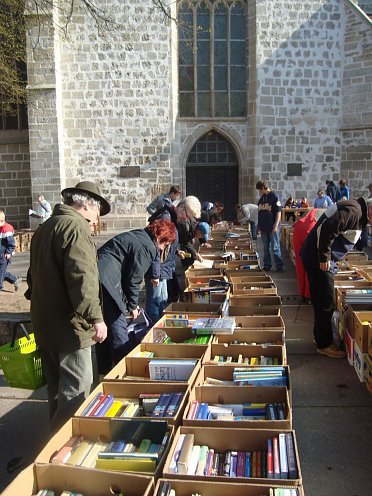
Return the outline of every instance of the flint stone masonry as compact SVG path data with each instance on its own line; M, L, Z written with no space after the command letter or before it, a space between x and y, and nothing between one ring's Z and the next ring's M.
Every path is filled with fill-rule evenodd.
M179 184L185 193L187 156L195 142L211 129L219 132L234 145L239 164L239 201L256 201L255 183L260 178L266 179L285 198L292 194L296 197L307 196L311 204L319 187L324 187L326 179L340 180L343 176L350 184L353 195L365 194L371 171L370 134L372 121L371 56L371 21L348 0L315 0L311 2L268 0L247 3L247 114L245 118L213 120L183 119L178 117L177 30L154 6L151 0L103 0L99 6L109 13L114 13L117 28L100 38L93 21L82 8L76 11L70 23L67 40L60 36L47 15L36 51L29 50L30 151L32 195L41 188L56 202L59 198L60 190L84 178L96 181L112 206L112 220L144 216L145 207L155 195L155 190L166 191L170 184ZM28 44L33 47L38 35L35 17L28 18ZM287 176L288 163L302 163L302 176ZM140 168L139 177L120 177L123 169Z

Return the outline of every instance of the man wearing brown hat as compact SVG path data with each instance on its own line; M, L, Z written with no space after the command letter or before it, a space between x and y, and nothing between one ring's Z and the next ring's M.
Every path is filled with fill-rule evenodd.
M91 237L90 224L110 211L109 203L102 197L96 184L88 181L82 181L73 188L67 188L62 191L63 203L55 206L51 217L39 227L32 238L30 258L30 266L27 276L28 289L24 295L31 300L31 316L33 328L39 348L44 372L47 382L49 410L52 431L57 430L76 410L84 399L89 395L93 379L91 355L91 345L106 340L107 332L100 305L99 284L96 249Z

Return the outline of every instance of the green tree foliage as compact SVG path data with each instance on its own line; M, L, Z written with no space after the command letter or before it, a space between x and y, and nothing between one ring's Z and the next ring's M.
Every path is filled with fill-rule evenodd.
M0 112L4 115L13 115L16 111L16 104L25 102L26 98L25 81L25 71L26 45L24 16L25 0L1 0L0 3L0 104Z

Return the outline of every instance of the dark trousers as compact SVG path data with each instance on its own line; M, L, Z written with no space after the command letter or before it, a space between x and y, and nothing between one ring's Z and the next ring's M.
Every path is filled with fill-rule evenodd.
M3 287L3 284L4 280L12 284L14 284L17 279L17 277L6 270L10 262L4 258L0 258L0 291Z
M335 308L334 273L322 271L320 268L304 267L308 276L311 299L314 312L314 337L318 348L325 348L329 346L333 343L332 324L332 318Z
M98 373L105 376L112 368L116 364L133 349L136 345L130 337L127 330L127 320L126 316L119 308L114 300L103 286L103 317L108 329L107 339L101 343L96 343L95 347Z

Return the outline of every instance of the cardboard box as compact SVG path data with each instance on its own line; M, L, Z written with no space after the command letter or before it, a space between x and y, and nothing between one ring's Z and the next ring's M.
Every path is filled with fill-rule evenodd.
M249 358L256 357L260 360L260 356L274 358L278 358L278 365L285 365L286 363L285 346L281 345L271 345L267 346L239 344L217 343L212 343L210 349L211 361L214 361L214 357L219 356L228 357L226 356L232 357L231 365L238 367L244 364L236 362L240 354L244 358L248 357ZM225 362L213 362L222 365L228 364ZM256 363L265 367L266 363ZM205 363L209 363L205 359Z
M188 302L192 303L201 304L222 304L230 295L230 291L229 287L224 290L216 290L210 289L206 286L191 284L185 289L184 294L185 298ZM206 288L203 290L200 288Z
M195 317L211 315L221 315L221 304L203 304L189 303L177 302L173 302L164 309L163 314L165 315L178 314L182 314L187 315L191 318Z
M272 482L269 484L241 484L230 482L231 478L228 482L203 481L172 479L166 479L162 478L158 480L154 495L159 496L159 492L162 482L170 482L171 488L175 490L177 496L188 496L196 494L200 494L204 496L269 496L273 493L270 491L276 484ZM299 496L304 496L303 486L296 486Z
M352 366L354 365L354 357L355 349L354 351L355 343L354 339L351 335L346 328L345 343L345 347L349 364Z
M336 301L336 309L340 311L342 311L344 306L345 306L345 293L351 289L371 289L372 285L372 282L368 281L362 281L362 284L359 284L357 288L353 286L354 287L340 287L335 289ZM372 310L372 306L371 302L368 302L364 303L355 303L358 305L365 305L365 310Z
M367 356L367 363L365 379L368 392L369 391L372 395L372 357L368 355Z
M280 330L285 331L285 325L283 320L281 316L279 315L245 316L244 315L240 316L236 316L236 327L235 331L236 333L239 329L244 330Z
M195 335L192 331L191 325L186 327L155 327L150 330L142 341L142 343L154 343L155 340L160 338L164 333L170 338L171 342L168 344L163 344L163 346L177 346L181 343L183 346L185 340L195 338ZM192 344L192 346L199 347L204 351L209 344ZM208 342L212 341L212 336L207 336L209 341ZM187 346L191 346L188 343Z
M372 326L370 326L368 332L368 354L371 358L372 356Z
M240 316L280 316L280 306L271 306L267 305L259 307L251 306L252 307L241 306L237 304L235 305L230 305L228 311L228 315L237 317Z
M128 496L152 496L154 487L154 480L152 476L146 475L139 475L132 473L109 472L96 469L94 470L64 465L33 464L22 471L16 478L2 493L3 496L31 496L36 494L42 489L48 489L54 491L58 495L66 490L92 496L99 496L113 494L113 489L116 494L122 493Z
M353 333L355 341L362 353L368 353L368 334L372 324L372 311L367 312L354 312L354 317L353 321L354 327L354 333Z
M186 426L203 427L253 428L266 429L292 429L292 416L288 392L286 388L282 387L266 387L242 388L239 386L196 386L191 393L188 404L185 409L182 421L182 425ZM193 400L210 404L231 404L254 403L282 403L285 407L286 418L282 420L187 420L190 405Z
M167 445L153 475L160 476L171 442L173 434L173 427L169 426L166 421L157 420L117 419L99 419L80 417L73 417L64 424L61 428L50 440L38 455L35 461L36 463L49 464L51 459L60 448L73 436L82 436L86 440L96 442L109 442L121 439L127 442L131 439L132 430L138 429L139 422L142 427L142 434L141 439L146 437L156 444L162 444L166 432L169 437ZM87 477L90 472L94 472L97 469L87 469ZM148 475L150 473L136 472Z
M268 343L273 344L285 346L285 331L280 329L276 330L235 330L232 335L215 335L213 338L212 343L227 344L235 343L248 344L263 344L267 345Z
M188 286L192 285L194 287L201 286L205 286L209 284L210 279L218 280L222 282L226 282L227 278L218 271L216 272L218 273L214 275L206 274L198 274L202 271L200 271L195 274L189 274L187 280L188 278ZM212 270L212 271L216 271L217 270L210 269L209 268L209 272Z
M207 387L218 387L222 386L235 387L247 388L247 386L237 386L233 381L233 372L236 367L227 365L222 366L220 365L204 365L201 369L195 381L195 387L205 385L206 378L211 378L222 382L216 385L207 385ZM290 404L292 404L292 391L290 377L290 369L288 365L285 365L286 375L288 387L289 397ZM242 364L241 367L245 367Z
M136 357L137 353L141 352L146 351L154 353L154 358L193 358L202 359L205 352L205 346L200 346L192 344L188 344L180 343L176 346L172 346L171 344L167 344L151 343L143 342L139 345L126 356L129 357Z
M148 358L126 356L104 377L105 381L109 381L128 380L132 382L142 381L149 382L154 382L150 379L149 372L149 362L154 359ZM171 382L193 384L199 372L201 364L198 359L194 370L187 381L169 381Z
M206 445L213 449L218 453L224 453L227 451L244 451L261 450L266 448L268 439L276 437L282 432L289 432L284 430L265 429L267 430L255 429L212 428L192 427L180 426L177 431L172 445L165 463L163 472L164 476L171 479L180 477L169 472L169 465L173 456L173 452L178 440L180 434L194 434L194 445ZM216 481L226 482L226 480L233 482L248 483L267 483L269 479L257 478L247 478L241 477L229 478L221 476L214 476L182 475L183 479L191 480ZM302 477L297 447L295 432L291 431L293 435L296 464L298 471L298 479L275 479L275 485L280 486L294 486L301 485L302 481Z
M136 383L122 382L101 382L92 392L79 408L76 412L74 416L81 417L83 412L98 393L111 394L114 399L129 398L138 399L140 395L145 393L149 394L160 393L176 393L181 392L183 393L183 397L176 413L173 417L167 417L163 419L172 425L177 425L181 423L183 412L188 401L189 391L188 385L184 383L169 383L151 382L147 383L141 382ZM94 417L98 419L107 419L107 417ZM134 418L151 418L149 417L140 417L138 416Z
M355 341L354 346L354 368L360 381L361 382L365 382L367 363L367 353L363 353L360 349L357 343Z

